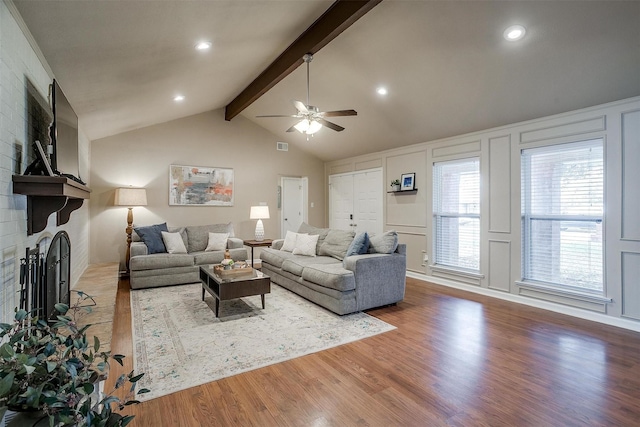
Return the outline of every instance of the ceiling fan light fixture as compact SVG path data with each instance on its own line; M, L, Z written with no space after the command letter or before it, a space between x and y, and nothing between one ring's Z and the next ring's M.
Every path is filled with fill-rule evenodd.
M293 127L301 133L309 135L313 134L317 132L322 128L322 124L315 120L303 119Z

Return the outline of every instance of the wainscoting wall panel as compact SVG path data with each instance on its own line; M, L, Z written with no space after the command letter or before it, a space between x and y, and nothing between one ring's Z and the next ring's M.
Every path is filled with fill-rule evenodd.
M544 127L538 129L526 131L520 133L520 143L531 143L551 139L555 139L599 131L604 131L606 128L606 116L600 116L583 120L561 124L556 126Z
M622 239L627 240L640 241L640 191L638 191L638 184L640 180L640 109L622 114L622 208L621 212L622 216L621 220L622 224Z
M510 291L510 287L511 281L510 277L511 265L511 245L509 241L499 240L489 240L489 264L488 287L491 289L508 292Z
M511 233L511 168L511 147L510 135L500 137L492 138L489 139L489 207L489 232L504 233Z
M622 255L622 312L622 316L640 320L640 307L638 303L640 300L640 253L630 252L623 252Z

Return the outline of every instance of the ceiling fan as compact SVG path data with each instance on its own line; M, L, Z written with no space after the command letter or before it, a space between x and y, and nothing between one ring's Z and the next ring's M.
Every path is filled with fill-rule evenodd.
M270 117L291 117L300 119L300 121L289 128L286 132L293 132L295 129L301 133L307 134L307 138L320 130L324 126L338 132L343 131L345 128L329 121L324 118L329 117L354 116L358 114L354 109L322 112L315 106L309 105L309 65L313 58L312 54L308 53L303 56L303 60L307 65L307 104L297 100L292 100L293 104L297 110L297 114L293 115L262 115L256 116L257 118Z

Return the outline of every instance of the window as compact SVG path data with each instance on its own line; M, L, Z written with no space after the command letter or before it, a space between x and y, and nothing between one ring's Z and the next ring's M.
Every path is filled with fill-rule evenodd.
M435 260L436 264L475 271L479 271L480 212L480 189L479 158L434 163L433 174L434 195L433 206L435 245Z
M523 278L578 290L603 293L603 246L602 231L603 209L603 140L588 141L531 149L522 151L521 183L522 187Z

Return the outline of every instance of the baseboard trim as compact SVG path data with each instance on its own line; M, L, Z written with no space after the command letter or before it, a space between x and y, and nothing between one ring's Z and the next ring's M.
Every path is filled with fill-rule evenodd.
M470 292L542 309L579 318L613 326L637 332L640 332L640 322L625 319L617 318L603 314L579 309L541 300L531 299L526 297L480 287L458 283L454 281L408 271L405 276L422 281Z

